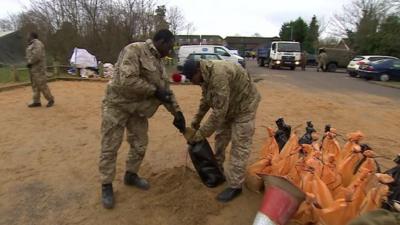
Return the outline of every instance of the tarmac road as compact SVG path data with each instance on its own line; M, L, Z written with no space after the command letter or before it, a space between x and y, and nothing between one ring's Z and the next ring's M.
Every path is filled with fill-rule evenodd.
M336 73L324 72L316 72L316 68L307 68L305 72L298 68L294 71L287 69L273 70L266 67L259 67L256 63L256 61L249 60L247 63L247 68L250 74L253 76L255 80L260 79L277 82L283 82L311 91L317 91L322 89L326 91L331 91L352 94L361 94L366 93L378 96L390 98L391 99L400 101L400 89L382 86L357 78L353 78L347 75L347 74L344 70Z

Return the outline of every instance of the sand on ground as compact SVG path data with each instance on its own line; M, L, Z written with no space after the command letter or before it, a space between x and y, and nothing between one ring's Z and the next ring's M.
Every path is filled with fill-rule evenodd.
M243 195L229 204L218 203L213 199L225 186L209 189L201 183L195 172L185 167L192 165L187 156L185 140L172 125L172 117L162 106L150 122L149 134L150 142L140 174L150 180L152 187L148 192L141 191L123 184L124 163L128 147L125 141L118 154L117 175L114 184L117 205L113 210L105 210L100 203L100 187L98 169L100 142L101 102L104 93L105 83L79 82L65 82L60 81L50 83L50 87L56 98L56 107L30 109L25 106L31 97L31 89L26 87L0 93L0 224L10 225L15 224L44 224L55 225L74 224L99 225L103 224L132 225L222 225L226 224L235 225L251 224L259 206L262 196L251 192L245 189ZM299 134L303 134L305 122L309 120L313 121L317 130L323 131L325 124L331 124L341 135L358 130L365 132L366 138L363 142L371 145L379 155L387 158L379 158L384 170L392 165L390 160L399 152L400 142L400 102L371 95L351 95L327 91L311 92L290 85L265 81L256 84L263 98L258 111L251 162L257 159L260 148L266 139L266 126L273 126L276 119L283 116L292 127L300 125ZM200 87L188 85L174 86L172 87L189 122L196 111L200 95Z

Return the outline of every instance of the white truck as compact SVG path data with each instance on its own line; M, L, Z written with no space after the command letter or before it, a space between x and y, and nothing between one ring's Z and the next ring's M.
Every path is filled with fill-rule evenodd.
M178 51L178 68L183 66L184 62L186 61L188 56L193 53L214 53L220 55L224 60L232 62L237 63L245 67L245 60L241 57L235 54L232 54L229 49L223 46L215 45L184 45L186 46L181 46Z
M269 68L273 68L288 67L293 70L300 65L301 55L301 48L299 42L283 41L274 41L268 46L262 47L257 50L257 57L258 63L261 67L268 63Z

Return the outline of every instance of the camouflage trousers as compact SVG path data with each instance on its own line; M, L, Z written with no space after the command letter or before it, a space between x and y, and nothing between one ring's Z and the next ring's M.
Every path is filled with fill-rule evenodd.
M318 62L317 68L318 72L319 70L326 71L327 67L326 69L326 63L324 62Z
M240 116L231 120L225 121L221 127L216 131L215 138L215 155L219 165L222 169L225 159L225 153L226 149L230 142L232 142L232 145L230 153L230 159L227 168L225 172L229 186L233 188L240 188L243 182L249 156L251 152L252 143L252 139L254 134L255 126L255 112L246 115Z
M53 97L47 84L47 77L42 74L31 74L31 82L33 93L33 103L39 103L41 102L40 98L42 93L44 97L45 97L47 101L54 100L54 97Z
M117 153L122 143L125 130L126 129L127 140L130 146L126 162L126 171L137 173L144 157L148 143L148 118L129 113L117 107L104 104L103 105L101 132L101 149L99 167L102 184L112 183L115 177L116 171L116 167Z

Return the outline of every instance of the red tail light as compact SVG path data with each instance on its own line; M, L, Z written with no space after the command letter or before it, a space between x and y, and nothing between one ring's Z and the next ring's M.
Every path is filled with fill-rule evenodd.
M366 63L362 61L360 61L355 64L360 65L364 65Z
M370 66L369 65L366 69L369 71L374 71L375 70L374 67Z

